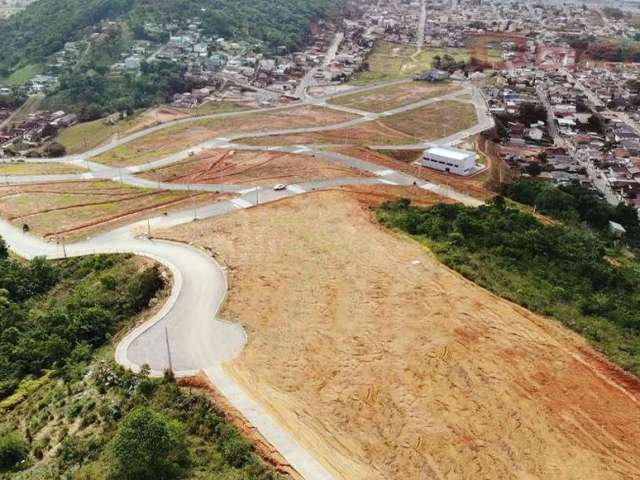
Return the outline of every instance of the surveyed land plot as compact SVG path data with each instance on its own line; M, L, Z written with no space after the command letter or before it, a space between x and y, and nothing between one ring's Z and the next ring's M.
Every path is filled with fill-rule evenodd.
M511 478L527 475L538 478L633 478L640 475L638 393L617 381L612 367L595 354L582 339L553 322L495 296L444 267L420 243L379 226L366 202L376 192L370 190L367 194L341 191L319 192L236 213L224 218L190 224L170 233L171 238L213 248L230 269L231 289L222 316L245 324L251 341L239 359L226 366L236 380L340 479L419 478L424 475L456 477Z

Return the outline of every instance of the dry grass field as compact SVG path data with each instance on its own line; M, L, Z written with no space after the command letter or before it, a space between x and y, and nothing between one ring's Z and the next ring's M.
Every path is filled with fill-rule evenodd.
M161 212L190 207L193 201L188 192L176 192L142 189L105 181L82 181L38 184L17 186L0 186L0 215L19 226L27 224L32 232L45 237L53 237L71 239L79 239L113 227L118 224L129 222L139 219L150 213L157 214ZM223 197L218 194L194 194L197 202L210 202Z
M387 117L380 120L363 123L351 128L331 130L311 133L278 135L243 139L241 143L252 145L301 145L306 144L325 145L394 145L411 144L444 138L461 130L472 127L476 121L475 109L472 104L454 101L442 101L427 106Z
M0 163L0 176L25 175L65 174L73 174L86 172L86 169L78 166L61 163Z
M340 96L332 99L330 103L360 110L371 112L383 112L415 103L424 100L444 95L460 88L452 83L437 83L419 82L415 82L405 83L383 87L368 91Z
M317 192L187 226L164 235L210 248L229 269L231 289L222 316L247 326L250 342L240 358L225 366L236 380L342 480L501 478L536 479L640 479L640 383L623 375L591 350L583 340L552 321L533 314L487 292L444 267L419 243L376 225L368 203L380 198L370 189L365 192L343 191ZM423 198L423 203L438 201L436 197Z
M447 100L438 103L384 118L382 122L385 126L395 129L403 133L425 140L434 140L440 138L444 138L457 132L471 127L476 123L477 119L473 104Z
M134 165L143 163L184 150L194 145L217 137L246 132L259 132L277 129L298 128L313 126L321 126L339 123L352 119L353 115L333 110L316 107L301 107L270 112L245 114L224 118L202 119L169 127L113 149L92 159L97 162L115 166Z
M279 183L297 183L305 181L345 177L365 176L364 172L310 156L280 152L211 150L185 161L145 173L141 176L155 181L185 183L252 185L269 186Z

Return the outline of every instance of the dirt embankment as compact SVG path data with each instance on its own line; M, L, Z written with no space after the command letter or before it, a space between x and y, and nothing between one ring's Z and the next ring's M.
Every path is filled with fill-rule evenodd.
M554 323L492 295L442 266L417 242L377 226L368 207L373 192L330 191L314 193L184 227L169 233L172 238L210 247L229 268L231 290L222 316L246 325L250 342L240 358L227 366L229 373L340 478L354 480L435 478L601 479L640 478L640 398L637 380L627 377L592 351L582 339Z

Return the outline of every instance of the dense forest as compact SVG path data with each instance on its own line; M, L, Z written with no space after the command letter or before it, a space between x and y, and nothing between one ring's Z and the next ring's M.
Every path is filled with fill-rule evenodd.
M23 261L10 256L0 239L0 479L146 480L192 478L227 480L274 480L275 476L256 455L251 447L205 397L178 387L170 374L161 379L150 379L145 371L135 375L114 364L111 338L145 309L164 285L163 275L152 263L127 255L102 255L53 262L42 259Z
M632 257L614 260L608 257L605 245L600 238L583 228L558 224L547 225L540 222L534 217L515 208L508 208L503 197L497 197L493 204L477 208L471 208L460 205L439 205L429 208L413 207L408 200L386 203L378 212L379 221L392 228L399 229L426 243L444 263L480 285L535 312L554 317L570 328L585 336L594 346L620 365L636 375L640 375L640 263Z
M0 403L0 480L58 480L62 478L77 480L170 480L185 479L220 480L274 480L279 477L257 456L252 447L212 404L205 396L178 386L170 376L158 379L125 371L108 360L98 358L85 367L83 376L63 377L50 374L28 385L29 394L8 409ZM97 357L105 357L107 352L100 351Z
M174 63L164 62L150 64L143 62L140 75L127 74L120 77L108 77L106 68L102 67L79 73L65 75L60 78L60 87L56 92L45 99L42 106L51 110L61 109L65 110L72 106L84 121L96 119L113 112L126 112L131 113L136 109L168 101L173 93L190 90L193 85L184 78L183 69Z
M0 77L25 65L43 63L47 57L63 48L65 42L80 39L102 20L117 19L129 24L133 32L141 32L141 26L148 21L163 23L198 18L207 34L238 39L263 41L268 49L282 45L292 48L300 47L309 37L311 20L329 15L337 0L231 0L40 0L31 4L23 11L0 22Z
M535 207L543 214L555 219L574 226L584 226L599 234L602 239L611 241L609 234L609 221L621 224L627 232L624 241L631 247L640 248L640 223L636 210L621 203L617 206L612 206L595 192L576 183L570 185L556 186L552 183L523 179L510 185L503 186L502 194L520 203Z
M99 256L68 260L61 264L38 258L26 263L8 255L5 245L0 240L0 401L13 394L24 378L41 376L45 370L53 370L65 374L91 357L92 352L106 342L124 322L146 308L150 300L162 286L162 279L157 268L151 267L138 271L126 256Z

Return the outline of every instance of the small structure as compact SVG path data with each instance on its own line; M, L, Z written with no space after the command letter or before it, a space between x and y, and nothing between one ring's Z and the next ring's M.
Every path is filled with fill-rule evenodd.
M422 165L431 168L441 171L452 173L463 176L469 175L476 172L478 169L476 162L478 157L475 152L448 147L434 147L424 151Z
M609 231L614 237L618 238L622 238L626 235L626 230L623 226L618 223L611 221L609 223Z
M415 78L416 82L417 81L438 82L447 80L450 76L448 72L441 70L436 69L432 69L424 72L416 77Z

